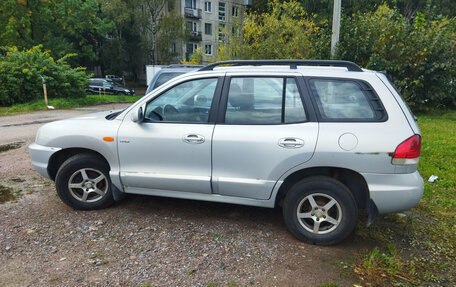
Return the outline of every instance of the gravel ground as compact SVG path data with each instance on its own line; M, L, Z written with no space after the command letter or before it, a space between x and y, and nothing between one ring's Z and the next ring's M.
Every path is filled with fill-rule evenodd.
M20 148L0 153L0 187L11 188L16 195L15 200L0 204L0 286L318 286L323 283L335 282L341 286L353 286L353 280L344 275L336 262L346 259L358 249L359 241L353 237L343 244L331 247L320 247L299 242L287 231L282 219L280 209L267 209L205 202L141 196L129 196L109 209L94 211L76 211L63 204L57 196L53 183L39 176L31 166L26 146L33 141L37 129L42 123L34 123L44 118L40 112L23 116L0 118L0 134L4 135L0 142L23 141L24 145ZM110 106L91 109L64 111L52 111L54 119L61 118L104 108L110 109ZM24 128L18 131L13 130L19 126Z

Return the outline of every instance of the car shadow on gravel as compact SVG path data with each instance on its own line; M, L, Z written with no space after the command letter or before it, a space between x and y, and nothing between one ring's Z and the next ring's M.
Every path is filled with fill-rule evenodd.
M119 208L138 211L143 215L159 215L165 217L178 217L196 220L200 219L221 220L232 220L237 222L241 221L247 224L268 222L270 224L282 228L286 228L282 218L282 212L281 208L264 208L222 203L191 200L151 196L135 195L128 195L122 200L114 205Z

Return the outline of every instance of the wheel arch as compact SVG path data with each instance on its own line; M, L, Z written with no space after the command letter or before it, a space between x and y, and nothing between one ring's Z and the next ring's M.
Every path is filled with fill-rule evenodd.
M54 181L57 173L61 165L69 158L77 154L85 153L94 155L96 157L105 162L111 171L111 166L105 157L97 151L85 148L66 148L59 151L53 154L49 160L47 170L50 178Z
M357 172L349 169L334 167L313 167L296 171L285 178L279 189L275 198L275 206L281 204L286 194L291 187L302 179L314 176L325 176L333 178L344 184L350 191L355 199L358 209L365 209L368 207L368 203L370 196L368 186L363 176Z

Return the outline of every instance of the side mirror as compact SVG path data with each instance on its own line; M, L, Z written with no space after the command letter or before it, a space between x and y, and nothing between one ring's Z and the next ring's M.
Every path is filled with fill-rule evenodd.
M133 111L133 113L131 115L131 119L133 122L140 123L144 120L144 116L143 109L144 108L140 107L135 111L137 112Z
M207 101L207 97L203 95L195 95L194 98L194 105L197 106L203 106L205 105Z

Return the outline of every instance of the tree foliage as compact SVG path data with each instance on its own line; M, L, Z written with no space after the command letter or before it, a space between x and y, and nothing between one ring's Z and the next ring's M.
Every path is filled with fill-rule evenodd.
M142 31L140 44L147 60L147 62L155 64L168 64L172 58L177 55L176 53L171 51L171 43L185 40L187 37L187 33L185 33L184 19L174 11L173 0L137 0L137 6L140 12L136 17L139 28Z
M68 58L76 56L73 54L69 54L55 61L48 50L43 51L42 46L36 46L27 50L21 51L16 48L11 48L7 49L6 56L0 58L0 81L1 85L0 94L0 106L5 106L32 101L43 97L42 81L41 76L46 80L48 96L50 98L80 97L84 95L84 88L88 81L83 68L72 69L67 63Z
M388 72L393 78L396 86L415 111L427 110L431 108L456 108L455 94L456 90L456 19L434 14L433 9L429 7L422 12L417 12L412 21L400 13L399 9L393 9L381 4L374 12L358 13L349 16L344 15L342 21L341 40L339 44L337 58L356 62L363 67ZM301 4L295 1L281 2L274 0L271 5L270 12L249 14L245 17L240 35L231 37L227 43L219 47L219 61L234 58L247 59L325 59L329 58L330 36L331 31L327 20L318 21L314 15L307 14Z
M339 58L354 61L367 68L388 72L393 78L395 84L414 110L423 110L431 108L450 108L456 106L455 94L456 90L456 20L443 17L434 17L418 12L412 21L407 20L399 11L382 4L375 12L358 14L353 17L344 17L342 25L341 40L338 47Z
M76 53L77 55L69 60L82 65L89 65L96 62L98 50L101 44L101 38L111 31L113 27L112 22L102 19L98 16L99 8L96 0L42 0L38 1L30 0L2 0L0 3L0 46L16 46L22 49L27 49L39 44L45 48L51 50L52 55L59 58L69 53Z
M126 73L132 74L134 79L138 69L142 69L142 55L139 48L140 38L140 30L137 24L135 9L136 5L136 0L98 0L101 12L100 17L108 19L114 23L114 27L107 37L102 41L100 60L103 69L106 74L113 74L125 76Z
M226 44L221 45L219 52L219 60L235 57L243 59L266 59L311 58L320 56L326 54L327 47L314 49L325 37L320 28L315 24L313 15L308 15L299 3L295 1L281 3L275 0L271 4L271 11L263 13L253 13L245 16L242 25L242 32L238 35L232 35Z

